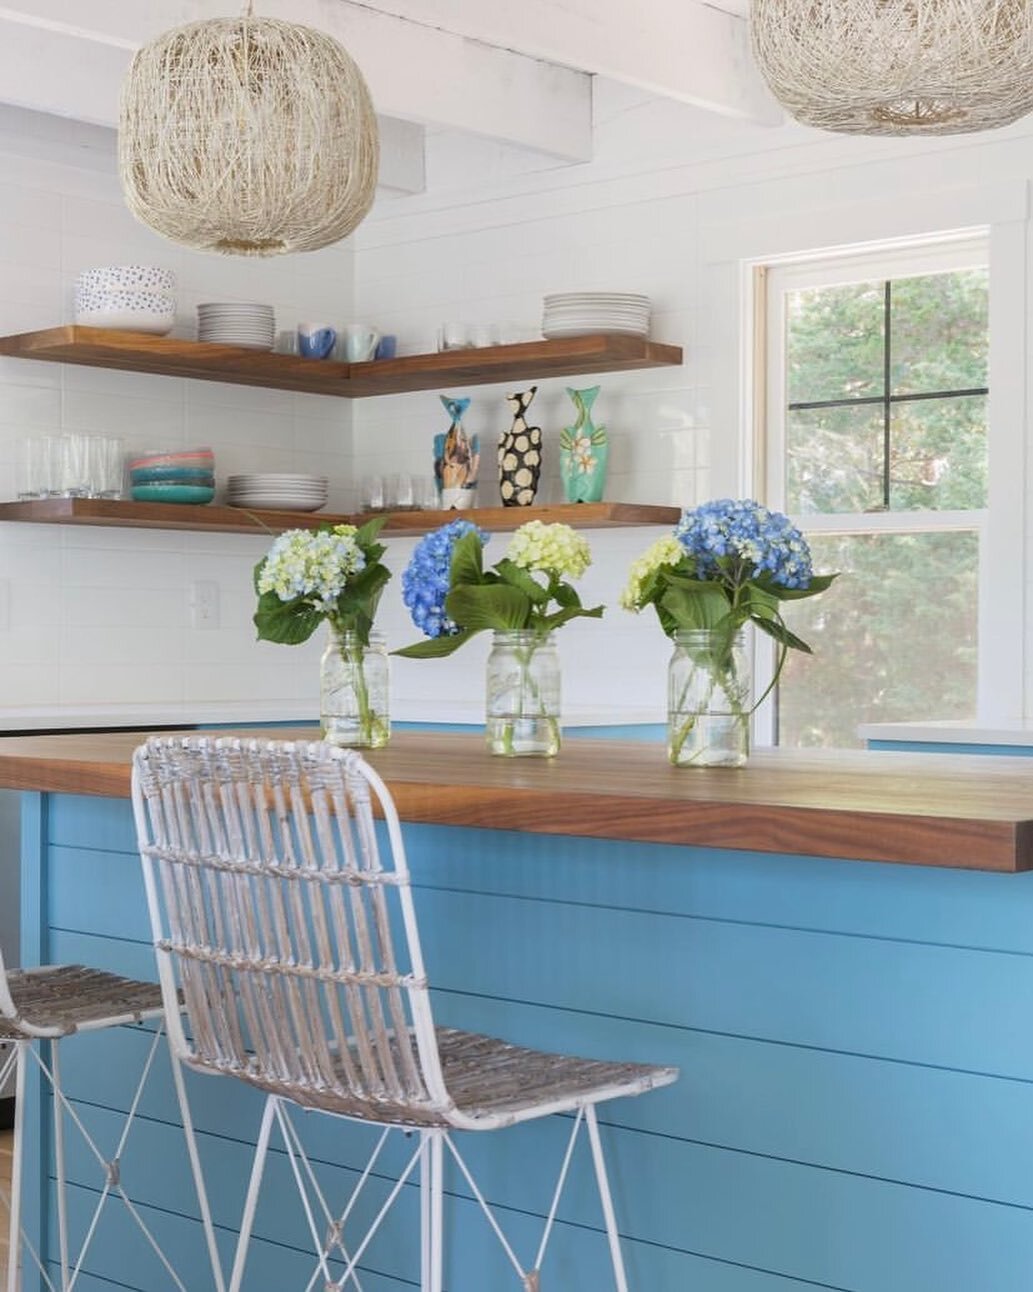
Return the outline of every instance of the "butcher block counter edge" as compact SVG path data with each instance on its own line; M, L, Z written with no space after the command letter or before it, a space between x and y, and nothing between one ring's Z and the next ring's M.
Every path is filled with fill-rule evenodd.
M368 758L388 782L403 821L658 843L1009 872L1033 869L1033 759L846 751L760 750L742 770L671 769L661 745L611 740L570 740L556 760L492 758L477 734L402 732ZM132 751L149 732L117 732L0 738L0 788L128 798ZM232 736L268 738L269 731L234 731ZM281 729L276 738L289 739L293 732Z

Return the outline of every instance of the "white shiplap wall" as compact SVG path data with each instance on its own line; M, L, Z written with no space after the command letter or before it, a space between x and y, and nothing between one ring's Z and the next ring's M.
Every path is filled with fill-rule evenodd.
M431 345L435 324L449 319L537 321L545 292L602 288L648 292L655 302L654 336L685 346L683 368L570 380L570 384L603 386L596 408L614 443L607 497L689 505L709 497L752 491L746 393L750 364L743 346L743 267L746 261L984 225L1009 231L994 243L1008 263L999 260L994 324L1011 338L1025 336L1028 314L1024 236L1033 125L1021 123L1007 131L942 140L843 139L789 125L779 129L752 128L597 82L596 162L575 168L535 167L482 144L471 168L469 145L441 135L431 139L427 194L381 205L357 233L356 306L358 315L398 334L402 353ZM654 535L634 530L592 535L599 555L592 578L595 594L610 605L606 620L563 629L563 658L577 661L564 675L570 702L660 716L662 655L653 618L634 619L615 607L628 564ZM432 435L446 424L434 392L358 403L354 425L357 472L428 469ZM1012 488L1023 472L1029 350L1015 344L994 373L994 416L1010 443L1005 533L995 543L1013 558L998 604L1019 607L1031 567L1023 491ZM473 390L467 426L482 435L482 502L497 501L492 449L508 420L501 387ZM559 379L544 383L532 410L546 433L545 499L560 498L555 437L572 410ZM452 696L470 687L470 664L457 660L399 667L396 694L415 698L429 686L421 670L433 670L433 686ZM996 706L1015 712L1021 681Z
M315 644L297 652L254 641L250 572L268 540L241 536L8 525L0 527L0 574L10 611L10 627L0 629L0 704L5 727L17 726L27 710L52 709L55 723L82 706L159 705L168 721L178 704L240 702L275 716L279 700L294 712L314 713ZM176 334L192 336L196 304L203 300L259 300L274 303L279 327L322 316L341 323L349 319L354 256L348 243L305 257L262 261L195 254L166 242L136 223L124 208L114 170L114 133L6 108L0 112L0 332L17 332L72 321L75 277L87 266L144 262L173 268L179 281ZM350 508L351 413L347 401L104 370L2 359L0 363L0 498L13 497L17 443L26 434L64 430L122 435L128 450L206 444L214 447L219 477L244 469L309 470L331 476L333 506ZM197 579L215 580L220 590L219 627L211 631L189 628L189 587Z
M764 131L598 84L595 163L570 168L469 138L431 134L426 195L381 201L349 246L265 263L192 255L150 236L123 211L115 177L111 133L5 109L0 118L0 330L44 327L70 317L72 283L83 265L146 259L178 270L184 331L198 299L270 299L286 327L312 315L369 321L398 335L401 353L425 350L442 320L537 322L545 291L611 288L649 292L655 303L655 336L685 346L683 368L602 376L597 412L613 437L609 497L684 504L746 488L741 395L745 368L739 348L737 257L838 245L848 233L852 241L935 228L939 197L1003 187L1023 194L1033 168L1030 126L946 141L845 140L788 127ZM295 651L252 642L250 570L266 543L246 537L6 526L0 533L11 611L9 629L0 629L0 706L239 703L259 716L314 710L315 644ZM334 503L350 507L362 474L430 471L431 437L447 424L435 392L355 402L6 360L0 362L0 496L10 496L16 440L27 431L70 428L122 433L130 445L212 443L222 475L245 466L325 470L334 481ZM614 606L628 563L655 535L648 530L591 534L596 560L583 591L611 607L604 622L570 625L561 637L568 712L636 718L661 715L665 645L652 621L626 616ZM484 647L479 643L447 662L395 664L395 716L478 716ZM494 502L493 445L509 420L500 387L472 389L468 428L482 435L482 502ZM555 437L571 411L562 386L595 384L575 379L544 382L532 410L546 433L548 455L542 498L559 498ZM219 583L221 629L211 632L189 627L189 584L202 576ZM412 638L396 581L385 597L382 621L392 647ZM392 539L389 560L400 570L413 543ZM1026 327L1028 290L1011 309L1010 327ZM1008 413L1024 436L1024 406L1018 397ZM1030 562L1016 560L1014 579L1025 582ZM1020 389L1030 373L1008 374Z

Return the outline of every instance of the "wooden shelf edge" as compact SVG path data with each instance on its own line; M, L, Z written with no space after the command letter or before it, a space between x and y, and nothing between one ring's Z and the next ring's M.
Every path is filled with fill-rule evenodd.
M240 509L226 506L136 502L119 500L53 498L44 500L0 503L0 521L232 533L277 534L287 529L313 529L326 524L362 524L369 514L352 515ZM676 524L680 508L662 505L606 502L587 504L550 504L526 508L489 507L457 511L389 512L384 532L388 536L420 536L456 518L467 519L488 531L509 532L530 520L567 523L577 528L606 528Z
M513 382L681 365L682 348L625 334L597 334L477 349L405 356L390 360L352 364L139 333L66 325L53 328L0 337L0 355L263 387L297 392L356 398L482 384Z

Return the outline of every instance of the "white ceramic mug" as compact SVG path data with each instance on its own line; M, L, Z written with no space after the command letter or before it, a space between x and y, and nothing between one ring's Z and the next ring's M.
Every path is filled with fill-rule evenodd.
M378 329L359 323L347 324L343 331L345 356L348 362L365 362L373 359L380 336Z

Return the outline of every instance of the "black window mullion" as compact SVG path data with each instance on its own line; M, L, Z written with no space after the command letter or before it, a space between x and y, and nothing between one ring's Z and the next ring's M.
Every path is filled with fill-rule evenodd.
M891 405L925 400L982 396L989 394L989 386L974 388L945 389L894 395L890 395L889 400ZM885 396L881 395L811 401L794 401L787 405L788 411L802 411L829 408L874 405L884 404Z
M890 507L890 468L891 456L890 452L891 416L891 329L892 283L888 279L884 285L884 353L883 376L884 383L883 398L883 508L888 511Z

